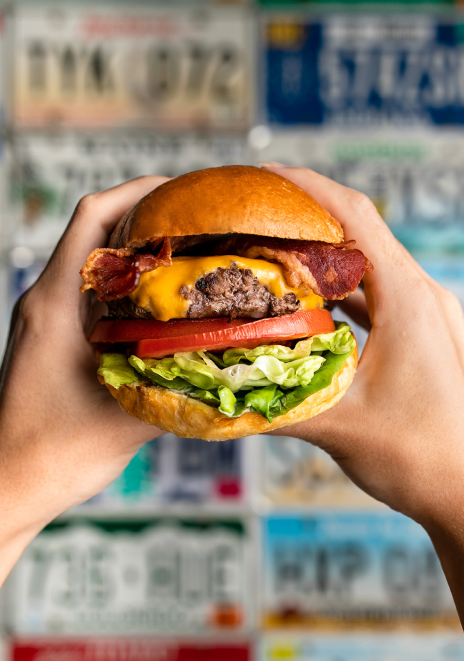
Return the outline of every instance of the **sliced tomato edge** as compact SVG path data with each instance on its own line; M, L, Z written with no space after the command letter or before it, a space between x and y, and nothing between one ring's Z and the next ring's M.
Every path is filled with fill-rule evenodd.
M218 351L234 347L253 348L262 344L269 344L275 342L298 339L309 337L322 333L332 332L336 329L333 320L328 311L323 322L315 323L312 330L308 325L303 329L305 319L292 320L290 314L283 327L279 333L277 318L275 324L267 323L271 320L260 320L252 326L252 333L249 325L240 326L236 328L214 332L214 338L209 333L171 338L144 339L138 342L135 347L135 355L141 358L160 358L180 351L184 352L200 350L209 350ZM289 326L294 326L293 332ZM266 322L259 325L259 321Z
M124 320L102 319L98 320L94 325L88 337L89 343L110 342L118 343L121 342L132 342L144 339L154 339L160 336L156 333L150 338L150 331L154 326L158 331L162 323L166 324L165 329L170 329L171 333L167 334L165 338L184 336L197 333L192 333L192 328L207 326L214 328L207 332L215 332L214 326L218 327L217 331L223 329L224 321L221 317L208 319L191 320L187 319L171 320L167 322L163 322L153 319L140 319ZM234 320L227 320L227 327L231 328L254 322L258 320L246 319L236 319ZM127 333L121 333L121 329L125 326L130 328ZM178 330L174 334L172 330ZM120 339L124 337L127 339Z
M274 328L279 325L285 326L289 324L303 323L304 317L311 316L319 317L318 325L322 322L321 316L329 325L330 321L334 329L333 320L329 311L321 309L313 309L298 312L280 317L272 317L258 320L248 319L227 320L227 328L223 326L224 322L223 318L195 320L177 320L180 322L179 331L183 327L188 328L187 324L192 324L191 329L208 325L213 326L217 324L223 327L216 330L208 330L204 333L192 333L182 332L178 335L170 334L166 337L153 337L147 336L147 328L152 324L152 320L109 320L101 319L96 322L88 338L89 342L93 344L109 343L130 344L136 342L152 340L167 340L214 333L222 333L247 327L260 330L270 325L274 326L273 334L281 338L287 337L291 339L292 335L288 333L288 327L280 332ZM123 323L132 325L132 332L123 335L119 332ZM175 328L174 323L168 322L160 322L153 320L156 324L163 323L169 324L171 328Z

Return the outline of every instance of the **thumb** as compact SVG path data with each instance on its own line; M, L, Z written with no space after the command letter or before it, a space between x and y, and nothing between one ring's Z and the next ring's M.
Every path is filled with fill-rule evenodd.
M285 166L277 163L263 163L261 167L287 178L308 193L338 220L343 227L346 240L356 240L356 245L374 265L373 272L364 276L365 291L369 316L372 323L381 323L390 317L392 308L398 304L398 298L405 282L418 274L412 262L404 259L402 248L378 213L372 201L362 193L341 185L309 169Z

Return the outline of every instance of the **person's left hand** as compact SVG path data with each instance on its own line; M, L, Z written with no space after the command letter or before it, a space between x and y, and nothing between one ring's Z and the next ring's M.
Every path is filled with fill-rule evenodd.
M143 443L159 435L161 431L127 415L97 379L97 366L93 350L86 337L93 314L94 292L80 293L79 288L82 282L79 272L93 248L107 246L109 234L123 214L142 197L166 181L167 177L149 176L134 180L107 191L87 196L80 201L65 233L39 280L19 301L14 311L7 350L2 370L2 396L0 402L0 501L2 505L2 527L0 531L0 555L8 548L13 562L22 549L39 530L57 515L98 493L119 475ZM5 568L0 566L0 584Z

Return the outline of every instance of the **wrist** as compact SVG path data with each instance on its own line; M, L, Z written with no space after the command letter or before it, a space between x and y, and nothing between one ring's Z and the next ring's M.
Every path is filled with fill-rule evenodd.
M0 534L0 583L4 578L29 542L52 520L60 513L60 507L50 472L50 462L40 457L40 443L31 430L27 433L8 433L8 425L4 415L1 425L3 436L0 446L0 500L2 507ZM29 440L24 443L24 437Z
M21 496L22 489L18 489L18 485L14 486L5 474L8 470L8 462L2 462L2 467L0 471L0 502L2 502L2 512L0 532L0 587L26 547L42 529L54 516L50 513L48 517L40 507L42 500L36 493L35 504L30 501L25 503Z

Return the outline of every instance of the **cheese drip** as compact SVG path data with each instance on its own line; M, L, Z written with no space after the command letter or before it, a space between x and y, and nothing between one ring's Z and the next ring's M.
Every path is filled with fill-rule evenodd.
M130 296L135 305L151 312L154 318L163 321L178 318L186 318L190 304L179 291L182 285L193 288L198 279L220 267L228 269L234 261L238 268L251 270L261 285L265 286L271 293L280 298L289 293L293 293L300 300L301 310L323 308L324 299L311 292L308 296L307 288L291 288L286 284L283 268L280 264L274 264L264 260L239 257L233 256L186 257L174 257L170 267L159 267L152 271L141 274L139 286Z

